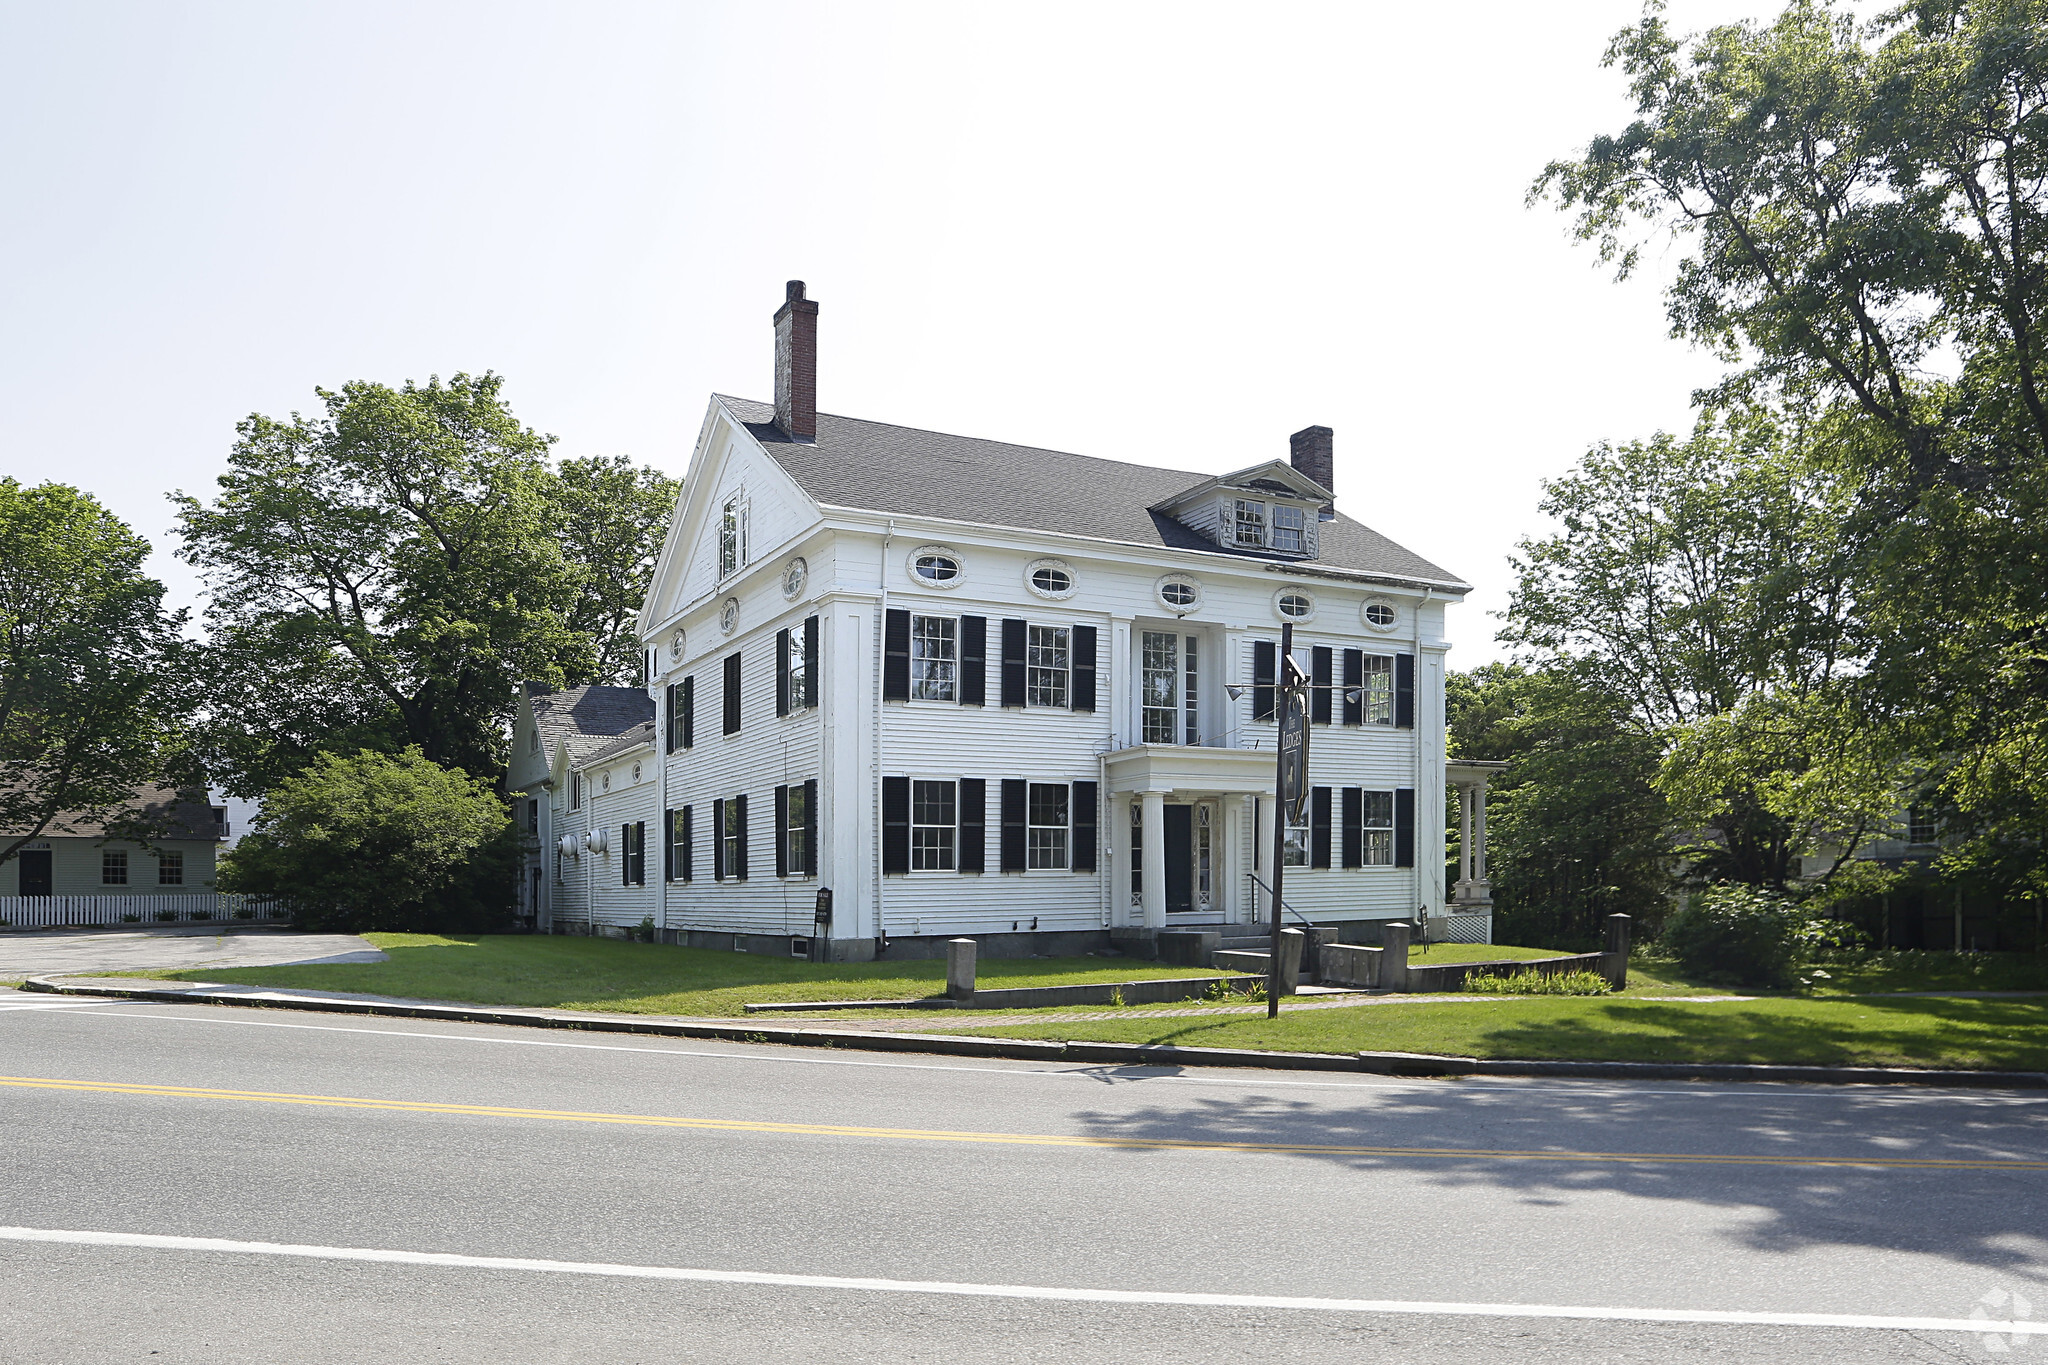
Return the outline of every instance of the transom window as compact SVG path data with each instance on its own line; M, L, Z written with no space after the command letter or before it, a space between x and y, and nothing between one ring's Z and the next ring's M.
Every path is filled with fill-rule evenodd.
M1363 657L1362 688L1362 723L1389 726L1394 725L1394 660L1391 656L1370 654Z
M912 616L911 640L912 697L919 700L952 701L956 698L957 674L957 622L952 617Z
M1275 504L1272 510L1272 548L1282 552L1302 553L1306 551L1305 508L1282 504Z
M1262 501L1239 499L1234 502L1234 540L1240 546L1264 547L1266 543L1266 506Z
M954 869L957 819L956 784L951 781L918 781L912 781L911 822L911 865L913 870L945 871Z
M915 572L918 577L934 583L945 583L957 579L960 573L960 563L952 557L940 554L926 554L918 556L915 562Z
M1069 628L1063 627L1032 625L1028 627L1026 687L1028 705L1066 709L1069 704L1069 673L1070 669Z
M1283 618L1291 620L1305 620L1314 614L1314 600L1305 593L1288 592L1280 595L1276 602L1276 609Z
M1392 866L1394 862L1394 792L1366 790L1362 792L1362 863L1367 866Z
M719 535L719 576L721 580L730 577L746 565L748 558L748 534L749 508L743 494L736 494L723 504Z
M1068 844L1069 788L1066 784L1031 784L1028 789L1027 810L1027 869L1065 869L1068 865Z

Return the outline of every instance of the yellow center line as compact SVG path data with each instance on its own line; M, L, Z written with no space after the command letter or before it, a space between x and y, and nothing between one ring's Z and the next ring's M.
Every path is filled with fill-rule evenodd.
M73 1092L241 1101L398 1112L612 1124L718 1131L1036 1146L1418 1158L1815 1167L1866 1167L1900 1169L2028 1171L2048 1170L2048 1160L1925 1158L1870 1156L1783 1156L1742 1154L1598 1152L1563 1149L1502 1149L1334 1145L942 1130L608 1113L143 1084L0 1076L0 1086Z

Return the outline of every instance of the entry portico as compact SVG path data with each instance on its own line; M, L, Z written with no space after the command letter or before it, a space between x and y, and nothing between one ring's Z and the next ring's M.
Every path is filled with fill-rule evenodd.
M1106 754L1103 769L1111 802L1112 849L1135 852L1112 864L1118 871L1131 870L1128 896L1120 874L1113 880L1112 926L1166 928L1169 914L1186 923L1238 923L1270 918L1271 906L1249 891L1256 847L1271 846L1272 802L1258 802L1257 830L1252 830L1254 799L1272 790L1275 755L1269 750L1141 743Z

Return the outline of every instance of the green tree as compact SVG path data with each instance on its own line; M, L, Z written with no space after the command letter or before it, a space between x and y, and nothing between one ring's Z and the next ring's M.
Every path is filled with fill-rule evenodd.
M415 746L393 755L364 749L352 755L318 753L300 774L287 778L265 795L261 816L221 868L220 885L228 891L286 897L299 924L353 931L482 931L504 923L514 892L516 838L506 805L488 782L431 762Z
M1507 766L1491 783L1488 808L1489 864L1496 909L1496 935L1507 941L1562 948L1589 948L1600 943L1606 915L1623 912L1654 929L1670 884L1665 802L1654 784L1661 748L1624 701L1564 669L1535 671L1497 662L1447 678L1449 749L1452 758L1506 760Z
M637 628L637 618L681 490L680 482L624 456L564 459L546 486L546 498L566 556L578 571L577 588L566 616L569 629L593 642L588 672L570 671L567 682L643 686L645 669Z
M498 376L458 376L395 388L363 381L320 393L325 412L279 420L257 414L245 419L212 503L178 494L184 558L204 571L209 589L210 746L217 773L244 795L268 790L320 752L418 747L426 758L486 778L502 772L505 728L518 682L592 676L595 650L570 623L583 574L565 557L551 521L549 439L520 424L504 402Z
M142 572L150 545L88 495L56 482L30 486L0 478L0 863L42 834L61 811L93 819L119 818L133 804L137 788L191 777L180 765L183 718L191 699L185 688L187 652L180 635L184 615L162 609L163 586Z

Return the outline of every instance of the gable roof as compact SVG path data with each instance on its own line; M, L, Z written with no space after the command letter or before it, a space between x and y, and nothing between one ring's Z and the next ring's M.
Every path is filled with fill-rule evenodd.
M654 722L650 720L626 731L614 740L599 747L589 754L576 756L577 766L585 766L626 752L651 742L654 736Z
M169 841L219 842L227 836L225 827L215 814L216 810L203 791L183 791L147 785L135 790L133 803L105 816L78 812L61 812L52 818L40 837L83 837Z
M1293 562L1287 557L1227 549L1154 508L1216 477L820 413L815 442L793 442L775 426L773 405L719 394L715 396L813 500L824 506L1040 531L1234 557ZM1320 553L1313 565L1466 589L1456 576L1340 513L1320 525Z
M551 754L558 743L566 748L572 760L579 760L609 746L614 739L644 723L651 726L655 711L653 699L643 689L589 684L557 693L534 692L535 684L528 684L528 699L545 749Z

